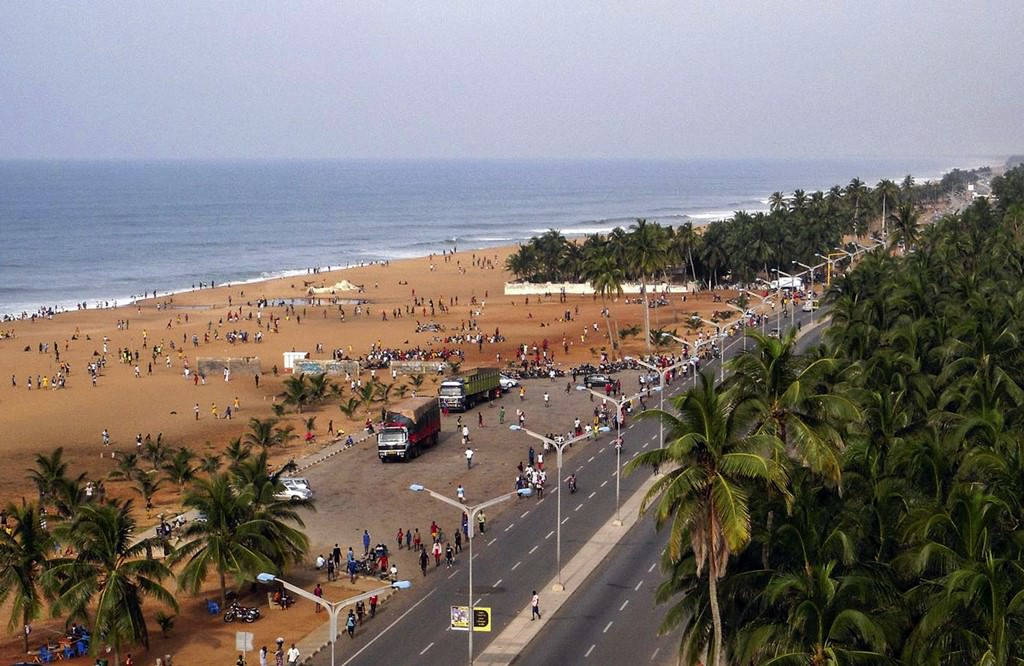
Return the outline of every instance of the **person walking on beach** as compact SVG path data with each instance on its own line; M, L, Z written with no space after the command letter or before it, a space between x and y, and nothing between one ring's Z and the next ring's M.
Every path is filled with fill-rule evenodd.
M200 407L198 402L196 402L194 406L194 410L195 420L198 421L200 417Z
M474 453L472 448L467 447L465 451L465 456L467 464L467 469L471 469L473 457Z

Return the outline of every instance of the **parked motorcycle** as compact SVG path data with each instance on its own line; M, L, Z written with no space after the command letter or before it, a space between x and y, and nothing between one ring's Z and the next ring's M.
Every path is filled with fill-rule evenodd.
M248 623L252 623L260 618L260 610L255 607L248 607L240 605L237 601L231 603L224 613L223 618L226 623L237 621Z

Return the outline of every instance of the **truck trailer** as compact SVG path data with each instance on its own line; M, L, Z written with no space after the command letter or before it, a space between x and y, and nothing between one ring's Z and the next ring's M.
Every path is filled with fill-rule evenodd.
M499 370L495 368L478 368L462 375L444 380L440 385L438 399L441 405L450 411L466 411L479 402L501 396L500 377Z
M424 449L437 444L441 425L439 404L436 399L430 397L406 398L384 413L382 427L377 437L378 454L382 462L394 460L407 461L419 455Z

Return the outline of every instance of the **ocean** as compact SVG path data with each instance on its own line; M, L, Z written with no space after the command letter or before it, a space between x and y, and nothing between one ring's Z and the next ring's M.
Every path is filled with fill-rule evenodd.
M336 266L425 255L457 246L466 249L514 243L553 228L569 235L604 232L642 217L674 225L690 219L696 224L730 215L734 210L763 211L771 191L812 190L849 182L854 175L872 185L882 178L935 178L954 166L965 168L988 163L982 158L961 159L681 160L221 161L99 162L77 161L0 161L0 315L36 311L39 307L74 308L77 302L126 304L136 294L184 290L199 282L237 282L305 272L308 266Z

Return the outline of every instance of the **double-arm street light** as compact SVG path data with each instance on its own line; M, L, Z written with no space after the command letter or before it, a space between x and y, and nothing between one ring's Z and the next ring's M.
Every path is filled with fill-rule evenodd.
M620 487L621 465L621 423L623 416L623 410L626 404L630 403L633 399L642 396L640 392L617 401L603 393L586 386L577 386L577 390L583 390L588 391L594 395L610 402L616 406L616 440L615 444L616 454L616 516L612 525L620 526L623 524L620 513Z
M638 359L632 359L638 364L651 370L659 374L659 410L664 412L664 397L666 385L665 375L679 367L689 363L689 360L680 361L670 366L664 368L660 368L654 365ZM659 418L659 448L664 448L664 443L663 420ZM627 356L627 361L631 358Z
M547 446L555 447L556 453L557 483L556 487L557 501L556 528L556 563L557 573L556 582L553 589L560 592L564 590L561 575L561 540L560 536L561 520L561 493L563 452L564 448L586 438L586 434L565 441L560 444L556 441L513 423L509 428L513 431L521 432L542 442Z
M474 521L477 514L484 509L507 500L520 496L524 497L532 495L532 490L527 488L503 494L472 506L468 506L447 496L429 489L420 484L410 484L409 489L414 492L426 492L433 498L450 505L462 512L468 513L468 525L467 534L469 557L468 576L469 580L468 599L468 615L469 619L468 634L468 663L472 666L473 658L474 605L473 594L473 557Z
M263 572L257 575L257 580L264 583L270 583L277 582L286 589L323 607L327 610L330 624L331 665L334 666L335 660L335 645L338 633L338 614L346 607L371 597L379 595L392 589L407 589L412 586L409 580L395 581L388 585L336 602L327 601L317 596L270 573Z
M766 297L751 291L747 290L743 290L742 293L759 298L763 305L771 304L774 308L774 304L770 297ZM765 327L766 315L760 316L761 322L762 334L766 333L765 332Z

